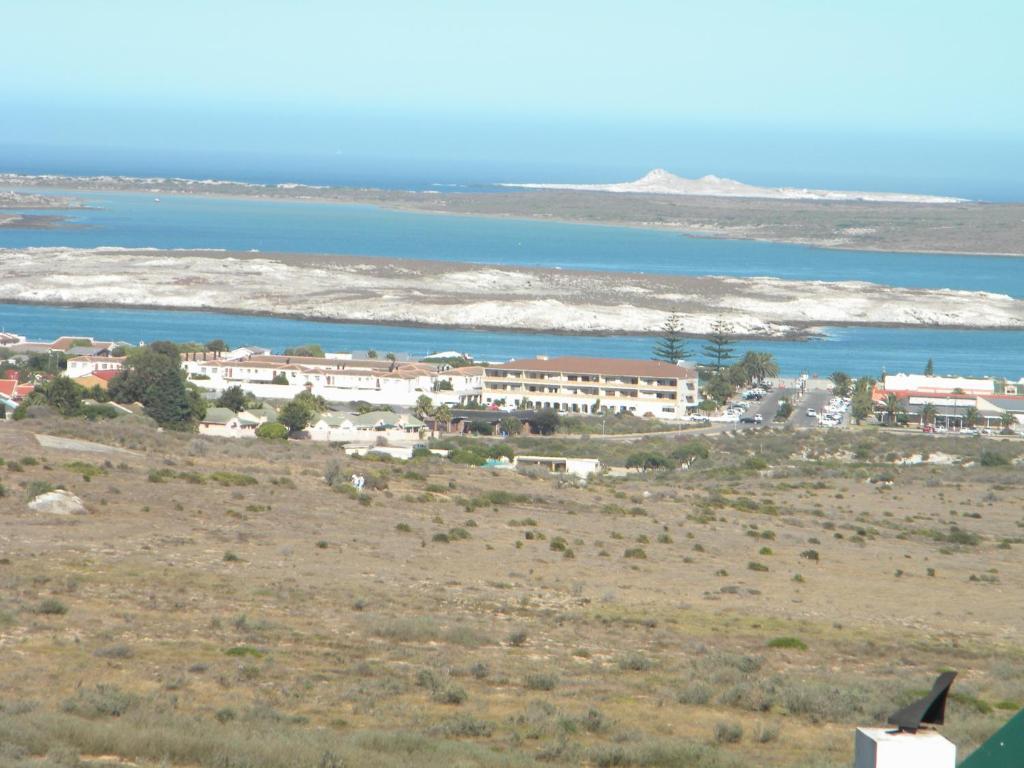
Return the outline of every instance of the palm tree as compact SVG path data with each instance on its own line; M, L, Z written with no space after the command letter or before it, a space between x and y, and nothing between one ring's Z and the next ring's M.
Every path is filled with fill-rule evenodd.
M433 415L435 427L442 422L445 426L445 432L449 431L452 418L452 410L446 405L442 405L433 410Z
M1000 424L1004 431L1008 432L1012 431L1013 426L1017 425L1017 419L1010 411L1004 411L1000 417Z
M951 394L953 397L954 419L958 417L958 400L956 396L959 395L964 394L964 390L959 387L952 389Z
M926 403L923 407L921 411L920 417L922 425L930 424L934 424L937 414L937 410L934 404L930 403Z
M767 379L778 377L779 367L772 354L765 352L748 351L737 365L743 372L747 382L754 383L760 383Z
M889 393L886 398L884 409L887 424L894 425L898 414L904 413L905 411L898 397L894 393Z
M431 399L428 395L421 395L418 398L414 407L413 412L416 417L422 420L432 415L434 411L433 401Z

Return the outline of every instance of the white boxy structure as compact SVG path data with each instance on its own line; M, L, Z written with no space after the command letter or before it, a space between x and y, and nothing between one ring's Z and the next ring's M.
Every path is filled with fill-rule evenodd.
M855 768L956 768L956 746L936 731L922 730L913 733L884 728L858 728L855 737Z

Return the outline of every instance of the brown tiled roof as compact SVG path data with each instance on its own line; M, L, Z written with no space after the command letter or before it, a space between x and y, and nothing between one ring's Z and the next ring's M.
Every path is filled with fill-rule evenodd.
M637 376L667 378L691 378L697 375L695 368L676 365L661 361L608 358L597 358L574 356L565 356L545 359L532 359L514 360L507 363L487 366L488 369L537 371L542 372L560 372L578 374Z

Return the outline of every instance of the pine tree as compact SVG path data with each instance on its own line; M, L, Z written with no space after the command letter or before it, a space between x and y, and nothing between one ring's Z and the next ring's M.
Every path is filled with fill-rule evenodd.
M710 360L716 371L721 371L722 367L733 357L734 342L731 333L731 326L721 319L712 324L711 333L708 338L708 343L703 346L703 350Z
M672 313L662 327L660 339L653 348L653 355L655 359L661 360L674 364L685 358L686 350L685 343L683 339L683 329L682 318L676 313Z
M929 358L925 367L924 372L924 376L934 376L934 364L932 358Z

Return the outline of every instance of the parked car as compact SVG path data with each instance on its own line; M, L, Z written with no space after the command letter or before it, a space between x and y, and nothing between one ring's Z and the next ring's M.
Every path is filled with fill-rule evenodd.
M935 433L936 430L934 425L930 424L926 424L922 426L922 432L927 433Z
M817 417L817 413L816 409L812 408L807 408L806 413L807 417Z

